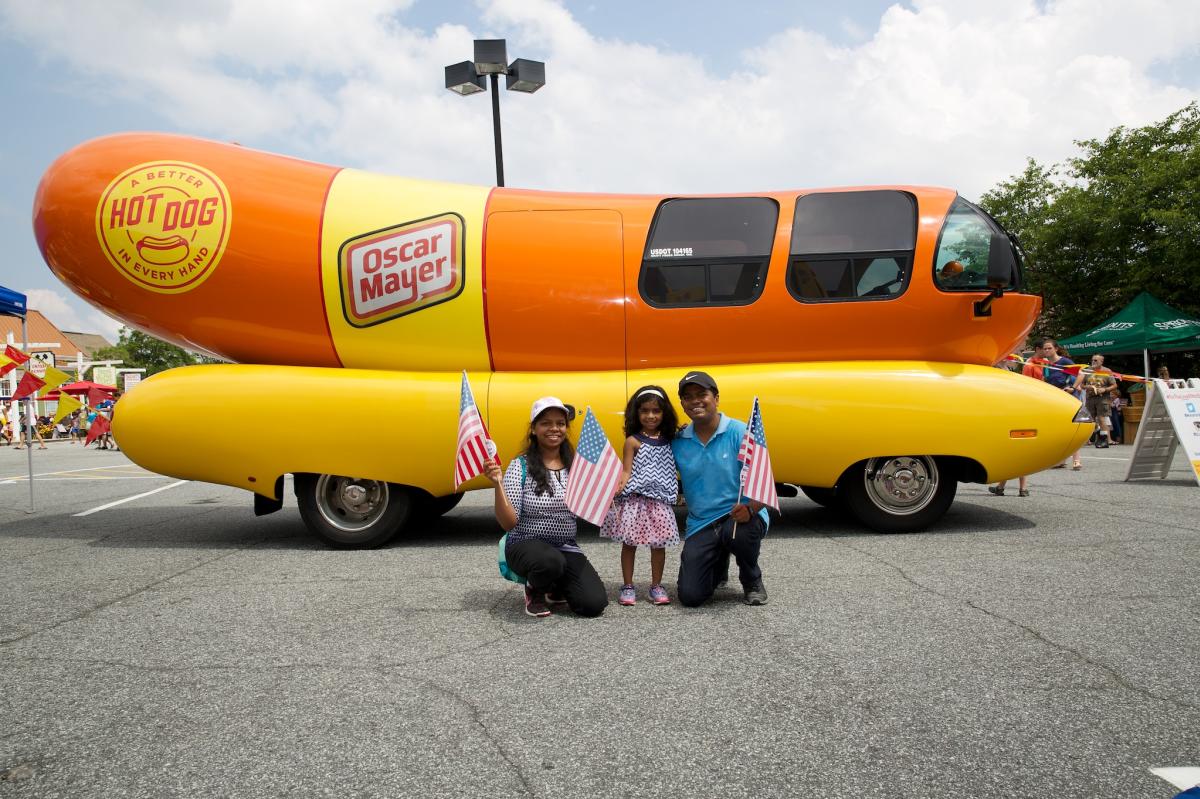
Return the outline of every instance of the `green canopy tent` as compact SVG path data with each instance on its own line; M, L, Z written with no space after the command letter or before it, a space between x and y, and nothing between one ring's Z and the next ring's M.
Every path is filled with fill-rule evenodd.
M1144 359L1145 376L1150 377L1149 353L1200 349L1200 319L1193 318L1164 304L1147 292L1142 292L1121 311L1095 328L1077 336L1058 341L1073 355L1086 354L1131 354L1142 352Z

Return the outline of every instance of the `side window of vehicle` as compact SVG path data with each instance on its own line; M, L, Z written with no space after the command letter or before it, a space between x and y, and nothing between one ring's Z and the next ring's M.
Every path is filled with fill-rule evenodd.
M990 242L996 227L981 210L961 198L957 198L951 206L939 236L934 263L934 281L938 288L949 291L988 291L988 259Z
M768 198L687 198L666 200L658 208L644 252L639 284L641 295L653 307L733 306L752 303L762 292L779 213L777 202Z
M793 297L804 302L863 300L886 300L903 293L909 282L916 237L917 211L915 199L907 193L893 190L810 193L797 199L786 285Z

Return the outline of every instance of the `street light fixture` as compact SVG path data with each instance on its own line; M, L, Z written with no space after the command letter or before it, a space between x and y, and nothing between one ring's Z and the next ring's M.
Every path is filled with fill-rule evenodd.
M445 67L445 85L447 89L464 96L485 91L485 76L490 77L492 97L493 125L497 178L497 186L504 187L504 182L498 87L498 75L506 74L506 89L532 94L545 84L545 63L521 58L507 64L506 43L504 39L474 40L474 60L462 62Z

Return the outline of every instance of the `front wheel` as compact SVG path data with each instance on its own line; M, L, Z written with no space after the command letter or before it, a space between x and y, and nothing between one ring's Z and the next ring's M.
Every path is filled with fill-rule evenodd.
M414 503L412 494L402 486L381 481L325 474L296 475L295 486L301 516L311 532L333 548L372 548L384 545L397 534L411 513Z
M938 460L931 456L916 456L893 456L872 458L853 465L838 482L838 490L849 509L860 522L880 533L904 533L922 531L942 517L952 502L957 490L957 480L938 466Z

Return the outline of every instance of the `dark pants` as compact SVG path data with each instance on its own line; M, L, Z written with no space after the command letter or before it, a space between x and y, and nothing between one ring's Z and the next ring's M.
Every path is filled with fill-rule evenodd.
M593 617L600 615L609 602L605 588L594 568L582 553L564 552L539 539L527 539L506 546L506 559L511 570L526 579L528 586L536 592L554 592L562 595L573 612L581 616Z
M759 584L762 575L758 562L762 539L765 533L764 523L757 514L752 514L750 521L737 524L735 537L733 519L729 518L696 531L685 539L682 551L677 591L681 604L690 607L699 606L711 598L718 582L728 576L722 572L721 563L727 568L729 555L735 558L739 568L739 579L745 591Z

